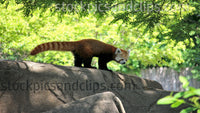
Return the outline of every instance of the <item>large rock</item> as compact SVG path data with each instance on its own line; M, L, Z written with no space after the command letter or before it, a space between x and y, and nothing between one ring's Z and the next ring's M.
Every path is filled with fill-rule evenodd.
M61 105L50 111L44 113L125 113L124 107L123 106L119 98L115 96L112 92L103 92L105 93L100 93L90 96L83 98L74 102L72 102L65 104Z
M48 111L56 107L61 106L69 106L64 109L71 109L72 107L78 109L83 109L78 105L82 105L77 101L85 102L89 99L94 99L90 103L100 102L90 96L99 93L102 95L102 98L107 98L103 92L109 91L113 93L116 97L120 99L123 105L121 108L124 108L127 113L178 113L181 108L177 109L172 109L168 106L163 106L155 105L158 99L165 96L169 94L170 92L162 90L162 86L158 83L154 81L148 80L143 79L135 76L130 76L114 72L107 71L101 70L84 68L72 67L67 67L48 64L37 63L25 61L21 62L17 61L0 61L0 113L36 113ZM109 106L114 106L117 104L111 102L115 100L109 99L107 100L112 104ZM100 103L98 108L102 108L109 109ZM90 108L93 106L89 106L85 108ZM76 105L73 106L74 102Z

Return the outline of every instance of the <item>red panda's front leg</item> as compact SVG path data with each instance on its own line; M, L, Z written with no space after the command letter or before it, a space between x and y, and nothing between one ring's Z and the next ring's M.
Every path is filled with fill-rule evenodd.
M109 70L107 67L107 63L111 60L106 59L106 57L99 57L98 63L99 67L99 69L105 70Z

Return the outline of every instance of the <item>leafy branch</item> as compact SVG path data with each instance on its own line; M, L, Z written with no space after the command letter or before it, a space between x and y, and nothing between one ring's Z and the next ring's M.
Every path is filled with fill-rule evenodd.
M180 113L189 113L193 111L197 111L197 113L200 113L200 89L196 89L192 87L189 87L189 83L187 79L185 77L181 76L180 75L179 79L183 85L183 88L187 91L183 92L176 93L174 96L172 92L170 95L160 99L157 102L157 104L162 105L166 105L171 104L171 108L176 108L183 104L187 105L188 107L184 109L182 109Z

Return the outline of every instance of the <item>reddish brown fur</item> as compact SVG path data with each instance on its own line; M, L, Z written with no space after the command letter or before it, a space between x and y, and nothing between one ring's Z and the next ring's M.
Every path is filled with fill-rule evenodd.
M41 44L36 47L32 50L30 54L33 55L35 55L41 52L50 50L65 51L73 51L78 54L82 56L80 57L88 57L97 56L101 54L102 53L114 53L116 49L117 48L113 46L99 41L98 40L90 39L86 39L82 40L73 42L50 42Z
M66 51L73 51L75 46L75 43L73 42L46 42L48 43L44 43L37 46L32 50L30 54L33 55L35 55L41 52L51 50Z
M97 40L91 39L84 39L79 41L63 42L50 42L41 44L37 46L32 50L30 54L33 55L35 55L41 52L50 50L65 51L70 51L74 54L75 58L75 66L81 66L80 62L83 62L86 67L91 67L89 63L91 63L91 60L93 56L99 57L99 65L103 64L102 65L104 66L101 66L102 68L107 69L107 67L105 67L105 63L100 63L103 62L108 62L111 60L115 60L116 54L115 56L115 52L117 48L113 46L102 42ZM124 55L121 56L123 57L127 57L128 52L124 50L120 49Z

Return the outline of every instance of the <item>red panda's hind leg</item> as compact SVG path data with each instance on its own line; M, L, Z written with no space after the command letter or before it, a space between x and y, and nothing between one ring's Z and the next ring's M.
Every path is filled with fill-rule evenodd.
M83 60L79 55L75 55L74 53L74 65L77 67L82 67Z

